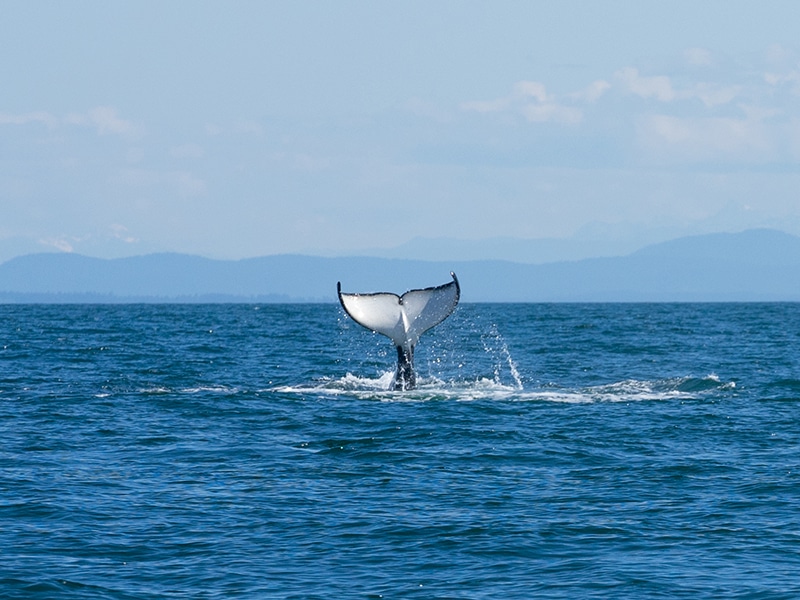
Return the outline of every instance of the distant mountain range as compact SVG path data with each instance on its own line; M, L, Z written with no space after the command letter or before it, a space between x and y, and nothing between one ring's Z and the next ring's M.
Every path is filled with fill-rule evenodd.
M723 233L686 237L649 246L625 256L597 258L539 264L526 264L497 260L430 261L366 257L329 258L299 255L278 255L232 261L177 254L156 254L107 260L66 253L33 254L17 257L0 264L0 302L336 302L336 281L341 281L345 292L401 291L448 282L451 269L459 276L464 302L727 301L800 301L800 237L773 230L760 229L731 234Z
M581 260L585 258L619 256L628 254L644 246L633 239L618 241L583 239L557 239L553 238L527 239L508 237L500 237L472 240L445 237L433 238L417 237L398 246L390 248L377 248L360 252L356 255L409 260L429 260L433 259L445 261L499 260L532 264L541 264L553 262Z

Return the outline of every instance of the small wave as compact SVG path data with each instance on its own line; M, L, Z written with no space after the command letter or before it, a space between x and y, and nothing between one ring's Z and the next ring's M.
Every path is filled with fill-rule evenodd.
M705 377L701 378L697 378L689 377L681 379L677 387L682 391L691 392L699 392L717 389L733 389L737 386L734 381L726 382L721 381L717 375L712 373Z

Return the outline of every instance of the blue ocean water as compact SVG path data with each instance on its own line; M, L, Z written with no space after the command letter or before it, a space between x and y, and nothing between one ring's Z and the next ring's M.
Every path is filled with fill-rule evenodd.
M25 599L302 598L800 598L800 304L467 304L422 339L415 358L422 385L412 392L387 391L395 358L390 342L355 325L337 305L4 305L0 317L0 597Z

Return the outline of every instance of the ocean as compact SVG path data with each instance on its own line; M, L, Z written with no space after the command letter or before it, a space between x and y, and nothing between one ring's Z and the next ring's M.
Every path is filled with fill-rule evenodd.
M389 341L358 326L335 304L275 305L218 304L204 305L1 305L0 320L0 597L12 599L311 598L505 599L510 598L800 598L800 304L464 304L447 320L423 336L416 352L419 389L405 392L388 391L396 357Z

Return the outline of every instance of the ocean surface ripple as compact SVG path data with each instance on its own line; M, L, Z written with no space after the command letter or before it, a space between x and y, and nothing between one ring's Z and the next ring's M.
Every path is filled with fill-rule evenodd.
M2 305L0 340L0 597L24 599L299 598L800 598L800 304L467 304L421 339L416 358L421 386L410 392L388 391L395 353L388 340L358 327L335 305Z

